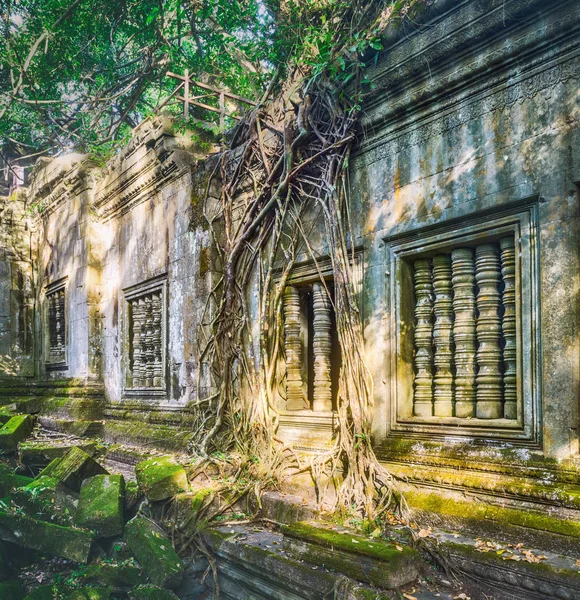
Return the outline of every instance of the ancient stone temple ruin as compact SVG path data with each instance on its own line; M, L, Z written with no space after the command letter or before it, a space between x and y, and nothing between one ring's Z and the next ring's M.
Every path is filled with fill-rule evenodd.
M427 10L420 21L392 34L379 60L366 69L375 89L367 101L350 170L351 256L363 318L366 360L374 381L374 449L381 460L399 480L416 519L448 533L441 535L453 564L488 588L488 598L580 598L580 468L580 6L573 0L442 0ZM220 157L175 131L170 120L160 119L142 125L122 153L104 166L81 154L38 161L25 188L0 202L0 394L8 404L16 397L44 398L36 416L43 427L111 443L110 460L132 465L139 448L186 452L191 441L191 405L208 392L207 366L199 354L211 290L216 282L214 247L201 206L210 175ZM341 362L332 303L333 276L324 229L315 211L310 216L309 242L317 261L305 249L287 282L283 306L285 365L277 390L280 437L301 453L319 453L330 446L336 429L337 380ZM476 539L488 537L543 550L549 562L504 561L495 552L479 553ZM234 566L224 580L255 572L242 558L229 556ZM280 574L277 584L289 598L316 597L288 591ZM262 598L276 585L261 572ZM294 484L306 496L308 484L302 479Z

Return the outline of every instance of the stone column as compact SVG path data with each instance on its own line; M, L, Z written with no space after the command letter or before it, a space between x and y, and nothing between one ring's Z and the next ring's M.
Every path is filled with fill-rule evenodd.
M153 373L153 387L161 387L163 380L163 373L162 358L163 354L162 341L162 298L160 292L155 292L152 297L153 334L152 338L153 352L153 363L152 367Z
M450 255L438 255L433 258L433 270L434 308L435 322L433 332L433 340L435 349L434 362L435 369L434 384L434 416L441 417L448 417L453 416L453 354L452 347L453 339L452 278L451 259Z
M287 410L301 410L307 407L304 400L304 388L301 374L302 352L300 317L300 296L299 291L296 287L288 285L285 289L284 305L285 325L285 346L287 373L286 391L287 395L287 401L286 406Z
M455 347L455 365L456 369L455 382L455 417L470 418L475 416L475 381L476 365L475 361L476 343L476 326L475 267L473 250L469 248L455 249L451 254L452 261L453 307L455 318L453 329L453 336Z
M313 283L313 331L314 378L313 393L313 411L332 411L331 367L331 352L332 348L331 335L331 305L324 283Z
M499 289L501 278L499 250L495 244L484 244L476 247L476 280L479 287L477 302L479 317L477 324L477 338L479 346L477 352L477 363L479 368L476 378L476 417L483 419L503 418L502 386L501 367L502 358L500 346L501 330L501 323L499 313L501 299Z
M433 415L433 371L432 334L433 290L431 270L431 261L427 259L419 259L414 262L415 306L415 313L416 323L414 335L415 351L415 369L413 415L423 417L429 417Z
M504 417L508 419L517 419L517 374L516 329L516 306L515 302L516 296L516 283L515 250L513 237L500 239L502 274L504 286L502 302L504 309L502 324L505 344L503 352L504 374L503 380L504 384Z

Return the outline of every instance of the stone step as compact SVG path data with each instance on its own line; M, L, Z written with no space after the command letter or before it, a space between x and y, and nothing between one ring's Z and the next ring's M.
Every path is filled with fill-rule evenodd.
M385 462L384 464L391 474L402 480L416 485L439 486L446 488L501 496L502 498L511 499L519 503L523 502L547 504L580 511L580 485L542 480L540 481L531 477L517 477L483 471L463 469L457 469L449 467L424 467L412 464L405 464L394 462Z
M143 449L159 450L169 452L186 453L194 437L192 430L167 425L153 424L140 421L124 420L113 420L107 419L103 421L102 438L108 442L121 444L127 446L133 446Z
M75 447L81 448L85 452L91 456L98 454L102 449L96 441L75 439L36 439L38 440L21 442L18 448L18 459L19 463L33 469L38 469L46 467L53 459L62 457L70 450Z
M289 554L284 545L285 536L280 532L263 528L234 525L213 528L204 532L204 542L212 551L216 557L220 590L224 598L241 600L318 600L327 596L332 597L332 590L341 590L344 598L361 599L372 597L380 599L392 598L392 595L375 590L372 596L370 586L347 577L341 572L332 571L322 566L320 561L306 562ZM411 582L418 574L414 567L405 572ZM345 555L345 564L354 557L351 552ZM312 555L323 546L312 545Z
M41 416L50 416L58 419L69 420L84 420L97 421L101 419L103 414L104 402L100 397L60 397L48 396L43 399L43 403L40 412Z
M103 421L79 419L72 420L42 415L38 417L38 423L46 430L75 436L80 438L85 437L101 437Z

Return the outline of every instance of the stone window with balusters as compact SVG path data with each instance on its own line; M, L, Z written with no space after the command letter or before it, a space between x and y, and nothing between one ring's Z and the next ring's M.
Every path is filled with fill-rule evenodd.
M389 284L389 309L388 378L391 409L390 430L440 434L479 435L484 428L487 436L538 441L540 412L539 385L532 385L539 377L539 315L537 279L536 203L492 216L473 218L470 224L451 224L425 232L386 240Z
M48 369L66 366L67 356L67 318L66 295L66 280L63 279L48 286L45 293L46 350L46 358L45 363Z

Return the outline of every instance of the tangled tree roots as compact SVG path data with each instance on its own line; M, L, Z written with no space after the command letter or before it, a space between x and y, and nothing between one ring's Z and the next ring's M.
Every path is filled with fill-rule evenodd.
M207 305L200 364L208 366L214 393L204 396L200 393L197 405L198 451L205 458L215 451L235 451L249 457L256 457L254 473L258 478L280 478L285 469L311 470L322 500L331 483L335 486L334 507L374 521L391 505L404 511L403 502L392 477L376 458L370 442L373 407L373 381L365 363L361 317L352 269L354 254L348 196L348 165L358 114L343 87L322 75L308 78L297 68L288 85L271 101L269 89L257 108L236 129L232 143L223 153L211 179L218 181L221 194L218 200L206 194L205 213L214 242L216 269L220 274ZM305 464L276 437L278 422L275 399L283 373L283 293L298 253L308 253L317 267L315 251L308 242L313 214L323 223L334 280L332 298L342 359L338 385L337 406L339 428L334 448ZM320 270L320 281L326 286Z

